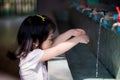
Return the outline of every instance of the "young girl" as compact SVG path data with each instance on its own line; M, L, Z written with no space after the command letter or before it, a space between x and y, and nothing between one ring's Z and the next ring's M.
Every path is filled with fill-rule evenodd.
M55 31L55 25L47 16L41 15L36 15L34 16L30 16L25 19L21 25L19 29L17 37L18 43L18 49L16 50L16 54L17 58L20 58L20 62L19 64L20 70L19 72L21 80L48 80L48 76L45 62L54 57L64 53L69 50L73 47L79 43L83 43L87 44L89 41L88 37L85 32L84 30L80 29L71 29L63 33L57 37L53 40L53 38L52 37Z

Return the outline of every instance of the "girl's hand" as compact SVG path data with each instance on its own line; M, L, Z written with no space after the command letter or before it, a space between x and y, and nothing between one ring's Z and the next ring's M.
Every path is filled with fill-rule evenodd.
M70 29L69 32L71 35L72 36L79 36L87 33L82 29L76 28L78 29Z
M83 34L77 37L79 37L79 42L82 43L87 44L89 41L89 37L85 34Z

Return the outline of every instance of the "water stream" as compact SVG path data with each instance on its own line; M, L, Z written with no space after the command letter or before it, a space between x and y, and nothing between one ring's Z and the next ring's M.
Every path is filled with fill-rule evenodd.
M99 73L99 59L100 49L99 51L100 47L100 42L101 30L101 24L100 22L99 28L98 35L97 48L97 52L96 65L96 79L98 77Z

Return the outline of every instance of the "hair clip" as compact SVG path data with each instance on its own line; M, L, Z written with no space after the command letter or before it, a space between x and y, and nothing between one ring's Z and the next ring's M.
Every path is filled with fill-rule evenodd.
M42 21L45 21L45 17L44 17L41 15L36 15L42 19Z

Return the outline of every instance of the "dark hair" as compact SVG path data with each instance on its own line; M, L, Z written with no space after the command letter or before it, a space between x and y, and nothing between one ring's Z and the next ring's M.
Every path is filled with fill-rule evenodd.
M51 31L55 32L55 25L52 21L51 19L44 15L36 15L34 16L29 16L24 20L19 29L17 36L18 46L18 50L16 52L16 56L19 57L26 57L28 53L32 50L33 42L35 42L37 39L39 42L39 46L37 47L41 48L41 45L43 42L44 41L47 39L50 32Z

